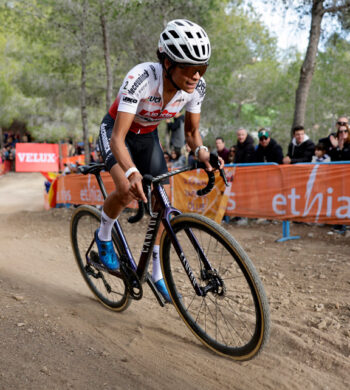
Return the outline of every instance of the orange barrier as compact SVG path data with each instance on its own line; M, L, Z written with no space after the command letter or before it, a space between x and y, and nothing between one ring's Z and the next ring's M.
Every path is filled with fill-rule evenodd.
M350 216L350 164L298 164L296 165L282 165L237 167L231 187L227 190L229 197L226 214L230 215L250 217L333 224L349 224ZM225 168L228 175L231 179L234 168Z
M262 218L333 224L349 224L350 216L350 164L329 165L325 164L307 164L303 165L224 167L231 186L225 188L220 186L221 180L217 178L217 188L210 194L205 197L198 197L195 193L196 189L202 187L207 175L203 172L192 171L177 175L171 183L172 189L172 201L175 207L183 211L195 212L208 215L213 218L219 220L224 209L226 215L233 216L241 216L253 218ZM71 175L59 177L57 192L57 203L90 204L103 204L103 198L95 178L91 176ZM108 192L113 190L113 183L108 173L103 173L102 176Z
M198 170L194 170L174 176L171 184L172 202L174 206L183 212L193 212L204 215L220 223L225 213L229 196L225 192L225 186L223 181L219 176L218 171L216 174L215 186L211 192L205 196L197 196L196 191L206 186L208 180L207 175L202 171Z
M69 174L61 176L58 179L56 195L56 203L61 204L69 203L70 204L84 204L103 205L103 196L99 188L98 184L94 175ZM103 181L106 188L107 194L114 190L114 184L112 179L108 172L102 172L101 175ZM137 208L137 201L131 203L129 207L133 208Z
M64 164L70 165L71 164L76 164L77 162L81 165L84 165L85 163L85 155L75 155L77 156L66 157L62 157L61 161L63 168L64 166Z

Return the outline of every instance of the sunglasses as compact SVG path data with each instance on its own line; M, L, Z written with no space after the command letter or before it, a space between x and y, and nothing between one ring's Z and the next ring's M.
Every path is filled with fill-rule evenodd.
M341 126L345 126L349 123L345 122L339 122L338 120L337 125Z
M261 141L267 140L267 137L263 136L258 139Z
M339 130L338 133L347 133L350 131L346 130Z
M187 77L192 77L198 72L201 77L203 76L207 69L208 65L188 65L178 64L178 68L180 69L182 74Z

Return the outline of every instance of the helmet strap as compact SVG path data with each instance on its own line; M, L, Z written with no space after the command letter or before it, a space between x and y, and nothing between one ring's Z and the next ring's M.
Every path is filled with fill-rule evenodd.
M165 60L165 57L162 62L163 69L164 69L166 74L165 77L170 80L170 81L174 87L178 90L182 90L181 89L173 80L170 71L175 68L176 64L168 59L171 64L169 67L170 68L166 68L164 64Z

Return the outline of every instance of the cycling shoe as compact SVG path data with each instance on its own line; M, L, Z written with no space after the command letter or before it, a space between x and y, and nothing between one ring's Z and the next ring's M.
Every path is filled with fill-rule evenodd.
M114 249L112 241L101 241L98 237L98 233L99 229L98 228L95 232L95 239L98 249L100 261L110 270L117 270L120 266L120 264Z
M161 294L167 303L172 303L172 301L165 285L164 279L161 279L156 282L154 282L155 285L160 294Z

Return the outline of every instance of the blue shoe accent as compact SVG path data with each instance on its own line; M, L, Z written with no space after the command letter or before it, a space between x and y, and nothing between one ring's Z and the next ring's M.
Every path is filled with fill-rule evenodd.
M120 266L119 261L115 252L112 241L101 241L98 237L98 233L99 229L98 228L95 232L95 240L98 248L99 256L99 257L101 261L108 269L113 270L117 270Z
M165 285L164 279L161 279L154 283L157 289L163 297L167 303L172 303L172 301Z

